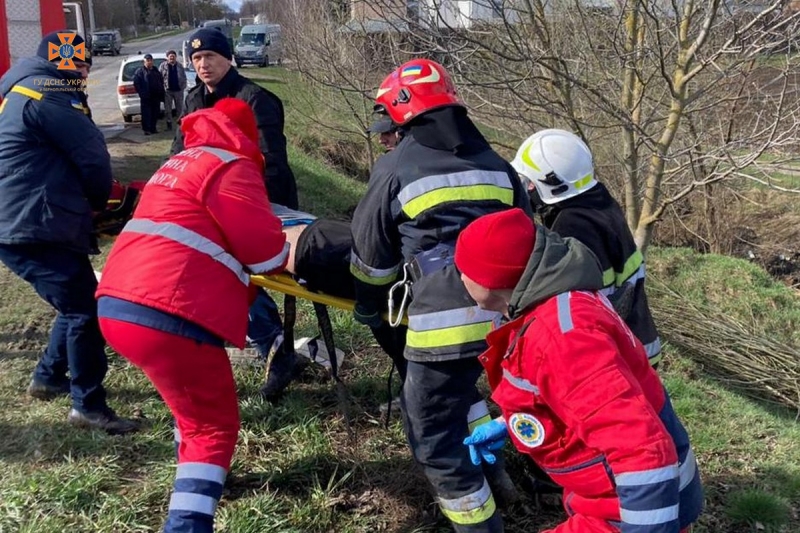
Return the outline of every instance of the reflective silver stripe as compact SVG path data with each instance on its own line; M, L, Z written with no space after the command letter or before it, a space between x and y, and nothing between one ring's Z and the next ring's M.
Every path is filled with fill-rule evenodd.
M206 515L213 516L215 512L218 501L212 497L186 492L174 492L171 497L169 505L169 510L177 510L201 513Z
M679 491L681 491L691 483L695 476L697 467L696 458L692 449L690 448L684 460L679 469L680 475Z
M597 292L607 297L613 294L618 290L616 286L612 285L608 286L598 290Z
M481 401L471 405L468 413L467 420L469 424L484 417L489 416L489 412L488 407L485 401L481 399Z
M179 443L181 442L181 435L179 430L176 426L173 430L174 436L174 442Z
M437 189L448 188L453 188L476 185L492 185L507 189L513 190L508 174L503 171L469 170L454 173L428 176L417 180L404 187L398 194L398 199L403 207L416 198Z
M494 321L498 313L494 311L486 311L477 306L472 306L468 307L439 311L409 316L408 328L414 331L427 331L480 323Z
M287 259L290 249L290 243L285 243L281 252L269 260L260 263L252 264L248 264L247 267L252 273L263 273L275 270L281 267Z
M559 325L562 333L567 333L573 329L573 325L570 306L570 298L571 296L569 292L558 294L557 299L557 310Z
M633 284L637 283L640 279L644 279L646 276L645 267L644 262L631 276L624 281L624 283L628 283Z
M223 162L227 163L241 158L242 156L226 150L214 147L200 146L195 148L214 155L221 159Z
M644 345L645 351L649 359L660 354L662 348L660 338L656 338L656 340Z
M399 272L400 264L394 266L386 269L380 269L371 267L361 260L355 253L351 253L351 264L366 275L375 278L383 278L395 275Z
M122 231L159 236L173 241L193 249L210 257L232 271L243 284L249 285L249 275L243 270L242 265L219 245L199 234L174 223L164 222L157 222L147 219L133 219L126 224Z
M677 479L679 475L678 464L668 466L649 470L623 473L615 476L615 481L618 486L637 486L651 484Z
M195 462L182 463L177 466L176 479L183 479L187 478L196 479L200 479L214 482L220 484L224 483L227 473L225 469L217 465Z
M492 495L488 482L484 479L483 486L477 491L461 497L453 499L438 498L439 504L442 509L455 512L464 512L479 508L485 504L489 500Z
M531 392L536 395L540 395L540 391L538 387L527 380L526 379L517 377L510 373L507 369L503 369L503 376L510 384L519 389L527 392Z
M625 523L635 525L654 525L667 523L678 519L679 513L679 507L677 504L672 506L666 507L659 509L644 511L636 511L620 508L620 514L621 520Z

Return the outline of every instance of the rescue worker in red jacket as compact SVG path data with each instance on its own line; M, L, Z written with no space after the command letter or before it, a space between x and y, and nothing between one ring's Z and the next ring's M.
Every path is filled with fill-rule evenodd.
M249 274L282 271L289 253L279 219L272 213L262 177L263 157L258 147L258 131L252 110L244 101L228 97L210 108L185 116L180 126L185 138L185 149L171 158L148 180L132 219L127 223L110 252L97 292L100 323L105 339L115 350L144 371L175 416L178 467L164 532L210 533L213 529L213 518L234 451L239 428L238 401L230 363L224 348L225 341L243 347L248 323Z
M384 323L381 318L390 288L400 278L393 298L400 308L406 299L399 292L414 293L408 308L408 329L403 355L407 362L401 402L406 432L415 460L421 465L433 487L441 509L458 533L494 533L504 531L498 505L514 499L516 492L501 463L476 469L461 443L472 427L492 418L476 384L482 370L477 358L485 348L485 338L497 314L480 310L466 292L452 261L457 235L472 221L485 214L517 207L530 208L528 196L511 165L498 155L471 121L448 73L441 65L426 59L415 59L400 66L383 81L376 96L376 109L386 113L404 134L395 148L377 160L371 174L368 189L355 211L352 224L351 271L356 279L355 319L377 331Z
M502 416L475 429L466 440L474 462L493 461L493 450L501 448L508 434L518 450L529 456L563 488L563 504L570 518L549 533L676 533L687 530L702 511L703 495L697 465L686 433L655 370L650 366L643 347L599 290L603 279L595 257L581 243L537 227L521 209L488 215L473 222L459 237L454 257L467 290L482 308L502 312L508 321L488 335L489 348L480 358Z
M645 268L644 257L637 247L621 208L605 186L596 180L592 154L581 138L567 130L547 129L535 133L522 143L512 164L529 189L534 206L545 227L564 237L574 237L591 249L600 262L603 273L603 292L612 302L617 311L644 346L651 364L655 367L661 359L661 342L649 307L645 290Z

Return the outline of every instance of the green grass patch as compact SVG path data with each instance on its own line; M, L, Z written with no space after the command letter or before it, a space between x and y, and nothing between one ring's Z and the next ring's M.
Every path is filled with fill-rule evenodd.
M651 248L648 252L648 271L651 276L686 298L704 305L710 305L718 311L735 319L749 330L764 333L795 346L800 344L800 299L797 292L771 277L763 268L747 261L727 256L697 253L687 248Z
M180 28L179 29L157 32L139 32L137 37L131 38L126 39L122 44L129 43L134 43L147 40L158 38L166 37L175 35L179 35L188 31L190 31L186 29Z

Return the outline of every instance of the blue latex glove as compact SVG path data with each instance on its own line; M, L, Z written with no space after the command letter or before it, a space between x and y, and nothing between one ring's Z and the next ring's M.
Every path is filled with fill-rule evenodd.
M503 448L506 439L508 435L508 430L505 422L503 418L499 417L481 425L475 428L470 436L463 440L463 444L468 446L471 460L474 465L480 465L482 460L490 465L496 463L496 457L493 452L497 451Z
M372 328L378 328L383 324L383 320L380 314L377 310L369 308L357 302L354 307L353 314L355 320L360 323L368 326Z

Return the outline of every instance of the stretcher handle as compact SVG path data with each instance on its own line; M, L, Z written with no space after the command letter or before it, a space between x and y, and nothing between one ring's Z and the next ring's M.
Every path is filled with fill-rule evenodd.
M254 275L250 277L251 283L257 286L280 292L284 294L301 298L317 303L353 312L355 304L353 300L329 295L322 293L311 291L299 284L290 276L286 274L274 274L272 275ZM388 323L388 316L384 313L382 317ZM407 324L407 319L403 318L402 324Z

